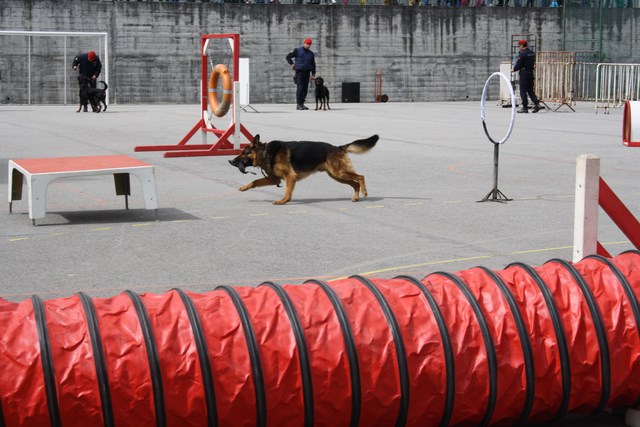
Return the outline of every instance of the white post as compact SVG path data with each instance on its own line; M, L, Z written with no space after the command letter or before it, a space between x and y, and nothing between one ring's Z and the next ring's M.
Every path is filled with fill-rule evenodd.
M588 154L586 155L581 155L577 158L576 171L574 228L573 262L577 262L589 255L596 254L597 250L598 211L599 207L598 199L599 193L599 181L600 159L596 156Z
M241 134L240 123L240 108L239 104L240 96L240 82L234 82L233 85L232 111L232 118L234 126L233 139L232 143L236 149L240 149L240 142L239 138Z

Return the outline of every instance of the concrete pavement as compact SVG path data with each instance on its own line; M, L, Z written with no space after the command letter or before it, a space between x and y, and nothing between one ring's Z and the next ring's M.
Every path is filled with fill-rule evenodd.
M297 185L291 204L275 207L270 202L281 197L283 188L261 188L242 193L236 190L255 176L241 174L227 163L228 157L162 158L162 152L133 152L135 145L176 144L199 119L198 105L112 105L105 114L75 113L74 106L0 106L0 129L2 152L0 163L0 196L7 200L7 160L16 158L127 154L155 165L159 206L158 217L144 209L140 184L133 178L129 212L124 210L124 200L114 195L112 179L101 176L56 181L49 186L46 217L34 228L27 216L27 199L13 203L13 213L0 214L1 297L18 301L37 293L44 298L59 298L81 290L94 297L108 297L126 290L160 293L176 287L203 293L221 284L254 286L266 280L298 284L309 278L329 279L357 274L386 277L408 274L419 278L438 270L452 272L480 265L499 270L515 260L537 266L552 258L572 259L575 161L580 153L600 156L603 177L633 213L640 213L640 150L621 145L622 109L596 114L591 103L577 104L575 113L564 107L558 111L516 116L511 138L500 148L499 189L513 201L477 203L493 188L493 148L482 131L479 102L439 103L334 104L332 111L295 111L295 104L252 105L258 112L242 113L241 120L251 133L260 133L262 140L312 139L339 145L374 134L380 134L379 144L367 154L351 156L356 170L366 176L370 197L351 203L351 190L318 173ZM613 255L633 247L615 225L601 212L599 238ZM510 112L487 101L487 124L498 140L508 129ZM623 426L620 416L574 416L554 425ZM201 143L200 135L191 142Z

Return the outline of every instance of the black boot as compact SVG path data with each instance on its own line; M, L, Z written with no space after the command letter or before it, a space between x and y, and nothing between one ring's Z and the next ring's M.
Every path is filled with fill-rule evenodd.
M295 109L300 110L304 110L304 108L301 104L297 104L297 108Z
M84 105L83 110L84 112L88 112L88 110L87 105Z
M528 113L528 109L525 107L524 107L516 112L520 113Z
M542 109L539 104L535 104L534 109L533 107L532 113L536 113Z

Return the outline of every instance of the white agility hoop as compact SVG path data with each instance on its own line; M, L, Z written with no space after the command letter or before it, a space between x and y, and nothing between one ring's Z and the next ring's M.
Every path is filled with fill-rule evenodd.
M507 141L513 129L516 111L516 104L515 95L512 87L511 82L507 76L499 72L495 72L486 81L482 92L481 103L481 118L484 131L489 140L494 144L502 144ZM487 89L490 81L494 76L498 76L505 80L509 89L511 100L511 115L509 128L505 136L499 141L495 141L489 134L485 121L485 102Z

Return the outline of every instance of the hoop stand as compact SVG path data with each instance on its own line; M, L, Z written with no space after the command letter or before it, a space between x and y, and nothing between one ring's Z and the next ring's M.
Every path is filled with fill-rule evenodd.
M192 129L175 145L136 146L133 151L166 151L164 158L175 157L212 156L235 155L239 154L242 148L249 144L241 144L237 141L243 134L250 143L254 137L240 122L240 108L238 104L239 96L239 34L210 34L201 36L201 57L202 62L201 77L201 117ZM208 54L207 50L210 39L219 39L221 38L229 39L232 51L233 70L232 74L233 80L233 95L231 112L232 116L229 125L225 130L216 128L210 121L208 115ZM187 144L198 131L202 132L203 144ZM212 133L218 137L217 143L207 144L207 133ZM228 140L231 136L236 144Z
M515 117L516 102L515 101L515 95L509 79L505 73L495 72L487 80L484 86L481 98L481 120L485 134L489 140L494 146L494 160L493 188L483 199L477 202L482 202L491 201L504 203L512 200L502 193L498 188L499 154L499 146L507 141L512 131ZM484 106L486 98L487 88L492 77L499 77L504 81L509 89L511 101L511 119L508 131L504 137L499 141L494 140L489 133L487 127L485 120L485 115Z
M494 164L493 185L493 189L481 200L477 202L493 201L502 203L513 200L504 195L498 188L499 150L499 144L494 142Z

